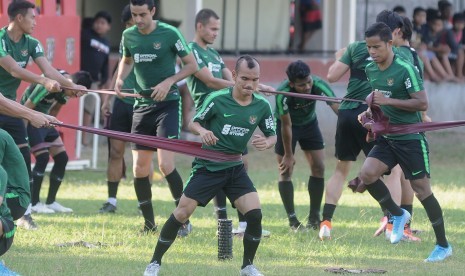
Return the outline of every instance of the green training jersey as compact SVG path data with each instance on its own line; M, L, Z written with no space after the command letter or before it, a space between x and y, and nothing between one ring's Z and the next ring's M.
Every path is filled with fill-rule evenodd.
M7 173L4 168L0 165L0 195L2 198L2 202L0 206L0 218L5 218L10 220L14 220L13 219L11 215L10 210L7 205L7 199L5 195L6 193L7 185L8 181L8 177Z
M4 168L8 175L7 190L5 197L19 197L19 202L22 207L27 208L30 202L31 197L29 179L27 168L23 157L12 137L7 132L0 128L0 165Z
M294 97L287 97L282 94L276 94L276 118L279 120L281 116L289 113L292 121L292 125L300 126L308 124L316 119L316 111L315 113L316 104L316 100L310 100ZM330 86L320 78L316 76L311 76L313 80L313 85L309 94L315 95L319 95L331 97L336 97ZM289 86L289 80L285 80L278 86L277 90L287 92L296 92ZM327 102L328 105L332 105L332 102Z
M122 89L133 89L133 91L136 87L136 80L134 72L134 68L133 68L128 75L124 81ZM126 97L121 99L124 102L128 104L133 105L135 104L135 98L131 97ZM123 47L122 42L121 40L119 48L119 52L122 57L123 54ZM123 91L126 93L128 93L128 91Z
M366 75L364 74L366 65L370 63L372 60L368 53L367 47L365 41L357 41L348 45L345 52L339 61L349 66L350 68L351 74L349 79L349 83L347 87L347 92L344 98L361 100L365 100L367 96L371 93L371 87L366 79ZM356 102L343 101L338 109L353 109L358 107L361 104Z
M218 151L229 154L239 154L243 153L255 129L259 127L266 137L276 135L275 132L274 120L269 102L261 95L254 93L252 101L249 105L245 106L238 104L232 95L232 87L210 93L205 100L202 106L192 120L198 122L207 129L211 131L219 139L215 145L211 146L203 145L202 148ZM231 162L216 162L195 158L193 169L204 167L211 171L215 171L224 169L241 164L243 161Z
M226 67L221 57L217 51L211 47L207 47L207 49L204 49L194 42L190 42L189 46L193 53L199 68L200 69L207 67L214 77L221 79L223 79L222 70ZM195 103L196 111L201 107L203 102L209 93L215 91L206 85L199 79L193 75L190 75L187 80L187 84L190 91L193 99Z
M410 94L419 92L424 90L423 86L423 82L419 75L418 70L410 63L395 55L392 64L382 72L374 61L366 66L366 73L369 81L374 91L381 92L386 97L404 100L411 98ZM383 112L389 119L390 123L395 124L412 124L422 122L420 112L413 112L400 109L392 106L382 105L381 108ZM403 140L421 139L424 137L420 134L417 133L413 134L389 135L385 136L392 139Z
M17 63L20 67L25 68L31 56L34 60L39 57L44 56L43 48L39 41L29 35L23 35L19 42L16 43L11 40L7 32L7 27L0 29L0 39L1 43L0 50L0 57L11 56ZM0 92L7 98L16 101L17 94L17 90L22 80L14 77L0 65Z
M55 101L61 104L66 104L68 98L63 92L51 93L44 87L38 84L34 84L27 87L21 99L21 104L25 104L29 98L35 106L34 110L38 111L45 114L49 114L50 109Z
M415 49L407 46L400 46L392 49L396 49L395 53L400 57L409 62L419 71L420 76L423 80L424 64L416 52Z
M155 21L156 27L150 34L141 34L137 28L137 25L129 28L124 31L122 40L123 46L123 55L126 57L132 57L134 61L134 72L137 84L135 91L143 96L151 96L154 87L169 77L175 75L176 56L183 57L188 55L190 51L181 33L174 27L168 24L159 21ZM175 100L179 100L180 95L175 83L164 101ZM134 106L147 106L156 102L150 97L137 98Z

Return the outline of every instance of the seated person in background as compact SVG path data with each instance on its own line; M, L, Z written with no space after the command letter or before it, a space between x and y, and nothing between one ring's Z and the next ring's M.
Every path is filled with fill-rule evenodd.
M455 70L455 74L460 81L464 81L465 79L464 75L465 55L465 46L464 48L465 40L464 32L465 26L465 13L456 13L453 17L453 25L452 32L454 36L455 41L457 44L458 49L457 50L457 59L455 60L453 69Z

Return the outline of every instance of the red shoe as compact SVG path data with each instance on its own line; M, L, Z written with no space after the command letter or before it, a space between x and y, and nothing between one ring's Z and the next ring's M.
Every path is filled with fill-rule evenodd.
M324 220L320 225L319 236L320 240L324 240L325 238L327 239L331 239L331 231L332 229L331 222L327 220Z

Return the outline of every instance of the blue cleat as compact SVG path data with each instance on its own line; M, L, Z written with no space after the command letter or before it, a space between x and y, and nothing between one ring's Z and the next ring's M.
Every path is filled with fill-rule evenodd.
M452 255L452 247L449 243L447 248L437 245L436 245L434 249L431 253L428 258L423 261L425 262L439 262L444 261L444 260Z
M411 216L409 212L404 209L402 209L403 213L401 216L392 216L393 225L392 232L390 238L390 242L393 244L400 242L403 237L405 224L410 220Z
M3 261L0 261L0 275L5 276L18 276L20 275L16 273L7 268L4 264Z

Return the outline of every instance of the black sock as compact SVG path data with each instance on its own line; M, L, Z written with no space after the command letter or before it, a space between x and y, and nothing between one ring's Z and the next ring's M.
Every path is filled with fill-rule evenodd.
M35 184L31 186L35 187L33 188L31 192L31 202L32 206L36 205L39 201L40 203L40 192L42 183L43 181L44 175L43 171L41 174L41 172L33 171L32 174L32 182Z
M144 230L150 230L155 227L154 215L151 198L152 200L151 184L148 176L140 178L134 178L134 185L136 194L139 204L141 210L145 221Z
M242 268L252 264L257 250L260 243L262 228L261 222L262 218L262 214L260 209L253 209L248 212L244 215L246 219L247 223L247 227L244 234L243 244L244 248L244 252Z
M115 198L117 197L117 193L119 184L119 181L107 181L108 191L108 197L111 198Z
M294 205L294 189L292 181L279 181L278 184L280 195L286 212L290 223L292 225L296 223L297 221Z
M440 246L444 247L448 247L448 242L446 238L445 231L443 216L441 207L439 203L433 194L421 201L421 202L426 212L434 230L436 238L436 243Z
M322 178L310 176L308 184L308 189L310 200L310 210L309 212L310 216L308 217L314 217L319 219L319 214L321 206L321 204L324 192L324 178Z
M405 205L407 204L401 204L400 208L404 209L410 213L413 219L413 205L411 204ZM407 223L407 227L411 228L410 227L411 223L411 218Z
M245 222L246 220L244 215L238 210L237 211L238 217L238 221L241 222Z
M55 203L57 193L62 182L62 179L55 175L54 174L50 174L50 185L46 202L46 204L52 204L54 201Z
M379 179L374 182L374 183L367 185L367 189L374 199L376 199L382 207L386 208L392 215L396 216L400 216L404 213L403 212L399 206L394 202L388 189L384 183L380 180Z
M226 195L223 190L219 190L219 191L215 197L214 200L215 210L217 217L217 219L227 219L226 199Z
M29 146L25 146L20 148L19 149L24 159L27 169L29 178L32 179L31 162L31 154ZM48 153L47 154L48 156Z
M331 221L335 211L336 207L336 205L332 204L325 203L323 209L322 216L323 222L324 220Z
M182 225L182 223L176 220L176 219L172 213L169 218L165 223L160 233L158 241L152 258L151 263L155 261L161 266L161 260L163 256L175 240L177 236L178 231Z
M170 191L175 202L175 205L178 206L179 201L183 191L183 182L181 177L175 168L170 174L165 177L168 183Z

